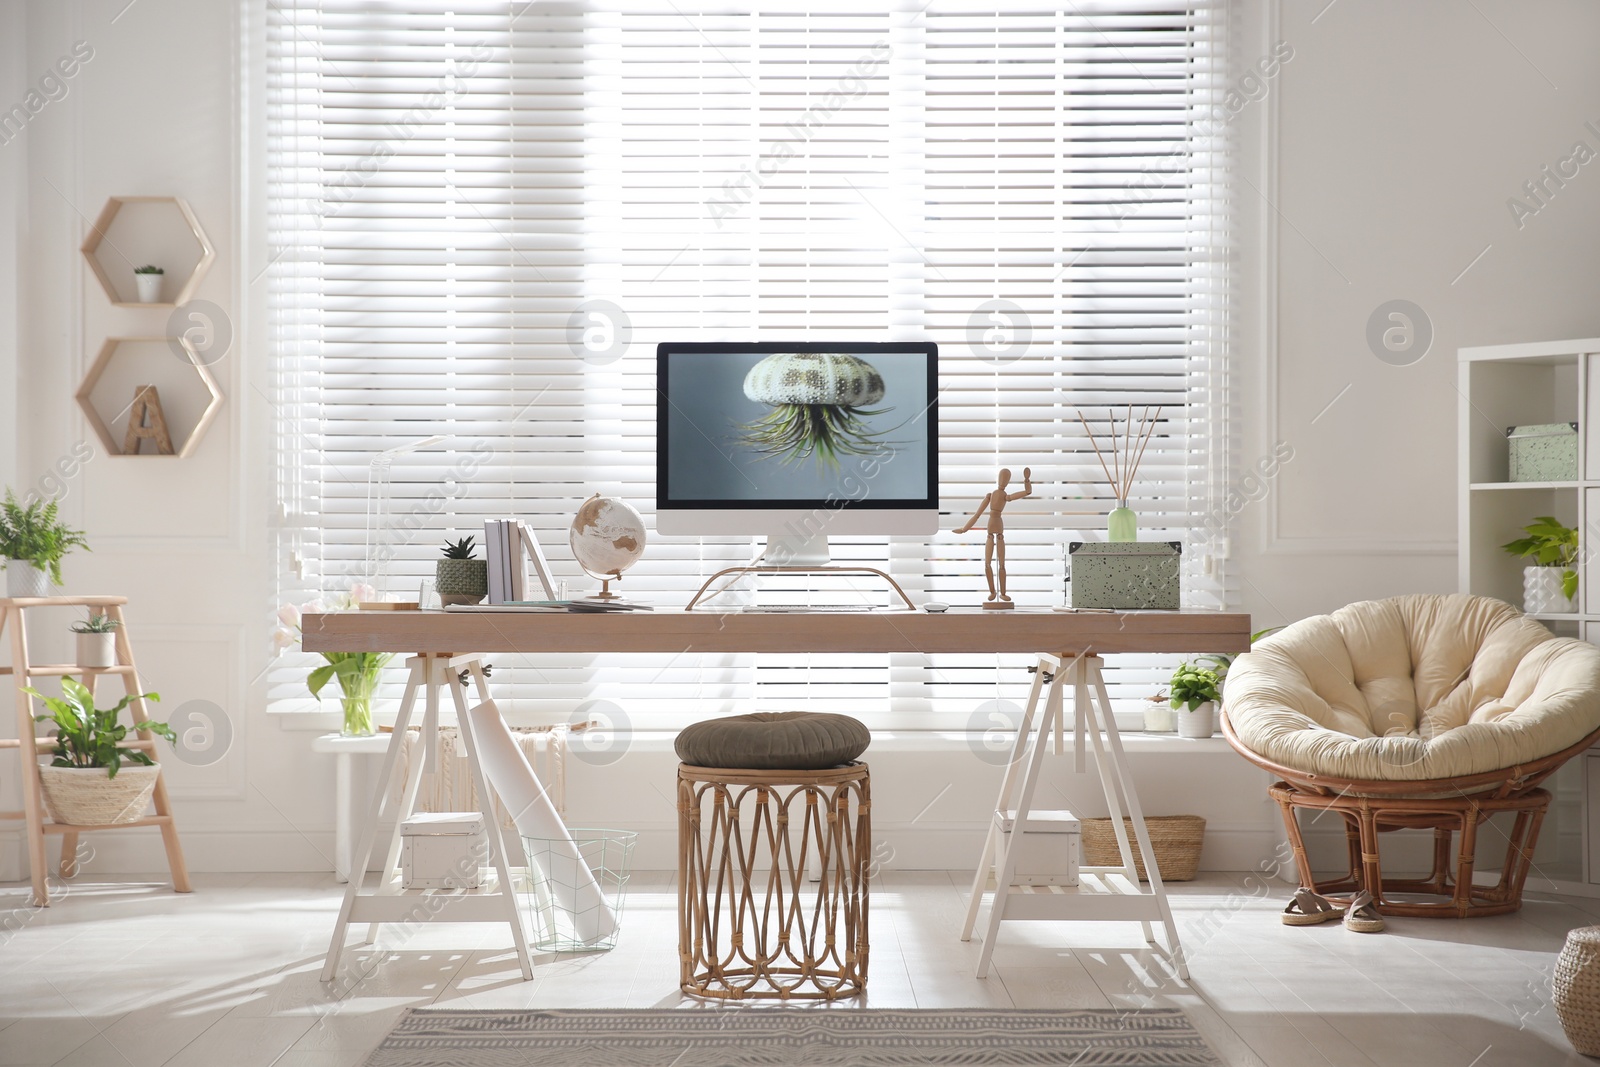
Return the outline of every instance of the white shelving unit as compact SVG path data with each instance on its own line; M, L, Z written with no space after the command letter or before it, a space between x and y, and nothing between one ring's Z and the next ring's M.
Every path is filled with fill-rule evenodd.
M1600 337L1458 349L1459 435L1458 469L1459 513L1458 583L1461 591L1490 596L1521 606L1523 563L1502 550L1501 545L1522 535L1521 528L1539 515L1551 515L1580 531L1580 585L1577 612L1532 614L1555 633L1600 643L1600 433L1594 432L1600 425ZM1556 796L1543 828L1529 884L1600 896L1600 749L1599 745L1584 758L1571 760L1548 784ZM1512 425L1578 422L1579 479L1570 481L1510 482L1508 429Z

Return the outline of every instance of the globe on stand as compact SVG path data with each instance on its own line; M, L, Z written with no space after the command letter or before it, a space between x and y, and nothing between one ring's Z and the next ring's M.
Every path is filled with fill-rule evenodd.
M584 572L603 584L597 599L613 600L621 598L609 590L609 581L616 580L642 556L647 536L643 519L633 507L620 499L594 494L580 505L569 531L569 543L575 558Z

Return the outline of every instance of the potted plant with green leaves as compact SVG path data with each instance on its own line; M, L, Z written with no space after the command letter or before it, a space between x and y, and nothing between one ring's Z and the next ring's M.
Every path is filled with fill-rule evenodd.
M442 558L436 562L436 588L443 606L477 604L488 594L487 562L473 557L475 537L469 536L454 542L446 540Z
M1523 570L1524 611L1531 614L1570 613L1577 611L1576 597L1580 581L1576 567L1579 550L1578 531L1561 523L1552 516L1541 516L1523 528L1526 535L1501 546L1507 553L1528 561Z
M307 677L307 687L312 696L320 698L322 691L330 681L337 681L342 694L343 732L344 736L371 736L377 732L373 711L373 701L379 689L384 668L393 660L394 654L385 652L322 652L321 657L326 663L311 671ZM287 603L280 606L278 616L280 624L274 634L274 644L280 650L291 648L302 639L302 615L356 610L360 604L375 600L376 594L372 587L363 583L353 583L348 592L321 597L298 607Z
M134 268L138 302L143 303L159 303L164 269L158 266L148 264Z
M92 613L85 620L73 623L71 629L76 636L76 666L85 669L106 669L116 665L115 635L120 623L102 613Z
M111 825L135 821L143 815L160 773L160 765L143 748L133 747L128 731L146 731L175 743L175 733L167 724L147 719L127 726L119 721L122 711L135 701L159 701L158 693L128 694L111 709L96 709L93 693L73 678L61 679L62 698L48 697L29 686L22 691L43 701L50 713L36 716L36 721L55 724L55 746L47 763L40 762L40 780L45 802L54 821L74 825Z
M82 531L73 530L58 520L58 503L36 500L26 506L19 503L9 488L0 507L0 555L6 559L7 593L9 597L44 597L50 595L50 587L62 584L61 561L67 552L76 547L87 547Z
M1180 736L1193 739L1210 737L1215 729L1215 709L1220 698L1218 673L1212 669L1183 662L1173 673L1170 684L1170 705L1176 714L1177 728Z

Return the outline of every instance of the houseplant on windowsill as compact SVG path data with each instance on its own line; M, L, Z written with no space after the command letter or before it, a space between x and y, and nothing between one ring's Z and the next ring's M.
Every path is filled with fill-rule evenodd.
M320 698L322 691L330 680L337 680L340 686L343 717L342 733L346 736L369 736L376 733L372 704L384 669L394 658L392 653L368 652L321 652L326 664L311 671L307 678L307 686L312 696ZM361 602L375 600L376 593L370 586L356 582L347 593L312 601L299 607L289 604L280 606L278 616L281 624L274 635L274 643L280 651L295 645L300 634L302 615L354 610Z
M1220 698L1218 673L1212 669L1194 666L1184 662L1175 670L1170 683L1170 705L1176 713L1178 734L1184 738L1197 739L1210 737L1215 730L1215 707Z
M23 691L43 701L50 713L35 716L35 721L54 723L57 733L51 760L40 765L41 790L54 821L74 825L112 825L140 819L157 782L160 767L145 750L125 746L129 730L148 731L175 743L175 733L167 724L147 719L129 726L118 722L122 711L135 700L159 701L159 694L127 695L111 709L95 709L93 694L81 683L69 677L61 680L63 698L48 697L30 686Z
M26 506L19 503L9 488L0 511L0 556L6 559L7 593L8 597L43 597L51 595L51 585L58 586L62 583L61 560L74 547L87 547L83 533L69 528L58 520L58 504L36 500Z
M103 613L90 614L86 620L72 624L71 629L76 635L76 667L89 669L104 669L116 666L115 632L120 624Z
M1561 523L1552 516L1540 516L1523 529L1527 535L1501 546L1509 554L1531 561L1523 570L1524 611L1528 613L1571 613L1577 611L1576 597L1579 581L1576 565L1578 554L1578 531Z

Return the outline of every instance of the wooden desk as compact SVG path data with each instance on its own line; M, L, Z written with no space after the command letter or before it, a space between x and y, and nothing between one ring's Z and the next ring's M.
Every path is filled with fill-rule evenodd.
M1038 656L1036 674L975 881L962 937L970 938L991 868L997 881L977 976L984 977L1002 919L1123 919L1143 922L1146 940L1155 943L1151 922L1162 922L1179 975L1187 977L1178 937L1101 677L1102 655L1121 653L1222 653L1248 650L1251 620L1247 614L1202 612L1087 612L958 610L935 614L920 612L693 612L661 610L618 614L501 612L354 612L304 615L302 647L311 652L409 652L411 674L386 757L386 769L363 836L322 976L332 980L349 922L370 922L368 941L376 936L376 925L421 914L394 897L398 839L391 836L376 898L360 888L385 807L383 798L397 782L398 749L420 689L428 693L422 734L425 752L431 750L442 690L456 705L488 825L501 895L479 901L456 898L427 915L445 920L510 922L525 978L532 973L496 823L467 722L464 686L454 683L458 668L467 666L481 701L490 699L477 656L494 653L870 653L957 654L1028 653ZM1083 771L1084 733L1089 734L1124 862L1118 867L1085 870L1098 882L1079 893L1033 894L1010 884L1015 862L1011 844L1025 832L1048 736L1063 733L1067 688L1075 693L1073 720L1079 771ZM1142 893L1121 816L1125 805L1152 889ZM403 786L398 819L413 808L422 761L417 761ZM997 828L1006 812L1015 812L1017 831L1005 836Z
M620 614L479 612L350 612L304 616L302 648L311 652L377 651L418 653L762 653L990 653L1009 652L1066 654L1245 652L1249 647L1250 615L1197 611L1104 613L1039 611L985 612L974 609L937 614L905 611L788 613L655 611Z

